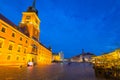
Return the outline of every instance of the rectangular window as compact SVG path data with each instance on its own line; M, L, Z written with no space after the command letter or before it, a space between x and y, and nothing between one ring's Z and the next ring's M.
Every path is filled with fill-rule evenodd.
M20 45L18 45L18 47L17 51L20 52L22 51L22 46Z
M4 39L2 38L0 38L0 48L2 48L4 43Z
M6 30L3 26L1 30L3 32L5 32Z
M15 33L12 33L12 37L15 37Z
M10 44L8 49L11 50L13 49L13 45L11 44Z
M10 41L9 40L8 50L13 50L14 44L14 42Z
M21 50L20 46L18 46L18 52L22 51Z
M22 41L22 37L20 37L20 41Z

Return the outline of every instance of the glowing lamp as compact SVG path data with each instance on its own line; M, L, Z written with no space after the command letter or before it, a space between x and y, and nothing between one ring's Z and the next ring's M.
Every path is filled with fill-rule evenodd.
M33 66L34 65L33 62L28 62L28 66Z

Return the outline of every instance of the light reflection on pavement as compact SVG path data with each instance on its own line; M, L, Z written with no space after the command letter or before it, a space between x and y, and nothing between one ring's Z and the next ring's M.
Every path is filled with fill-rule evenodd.
M0 80L107 80L105 79L99 78L99 79L95 77L94 69L93 69L91 64L87 63L73 63L69 65L67 63L63 64L62 63L60 64L56 64L46 65L42 65L31 67L21 67L23 68L17 67L0 67Z

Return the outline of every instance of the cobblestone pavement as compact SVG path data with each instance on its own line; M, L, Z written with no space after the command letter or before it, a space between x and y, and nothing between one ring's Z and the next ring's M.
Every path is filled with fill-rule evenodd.
M89 63L71 63L69 66L67 63L63 64L62 63L60 64L56 64L46 65L42 65L31 67L25 67L19 68L21 67L12 67L14 66L10 67L11 66L7 67L0 67L0 80L105 80L107 79L97 78L96 77L94 71L94 69L93 69L91 64Z

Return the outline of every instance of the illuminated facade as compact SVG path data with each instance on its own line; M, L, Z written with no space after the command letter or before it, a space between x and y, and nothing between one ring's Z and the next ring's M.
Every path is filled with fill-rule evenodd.
M60 51L57 55L57 53L53 53L53 60L51 61L63 61L64 59L64 54L61 52Z
M60 61L60 55L58 54L53 54L53 61Z
M100 66L109 67L116 66L120 66L120 49L117 49L112 52L108 53L98 56L92 58L92 62L93 64L94 62L95 66Z
M74 62L91 62L93 56L96 56L94 54L89 52L85 52L83 48L82 51L82 53L78 55L71 58L71 61Z
M34 62L36 64L50 64L52 60L52 51L44 46L44 45L39 42L39 38L40 30L39 25L40 27L40 19L38 17L38 12L36 8L35 7L35 0L34 0L33 5L29 7L27 11L22 13L23 14L22 19L18 27L15 25L10 21L2 15L0 13L0 65L25 65L29 62Z

